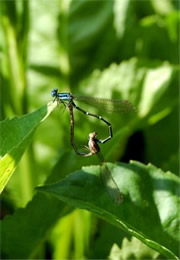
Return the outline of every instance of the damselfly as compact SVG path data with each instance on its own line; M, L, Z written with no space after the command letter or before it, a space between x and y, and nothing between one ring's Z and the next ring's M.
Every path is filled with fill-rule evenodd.
M89 134L89 140L88 144L89 152L88 156L92 156L92 155L96 154L100 160L101 164L100 171L100 175L103 182L105 186L107 193L112 201L119 205L120 205L121 201L122 203L123 197L118 186L111 173L111 172L105 163L104 158L101 152L100 153L100 148L98 144L97 143L98 139L95 137L97 137L97 133L95 132L93 132Z
M113 136L112 127L110 123L106 120L100 116L98 115L87 112L81 108L76 105L74 101L76 100L79 101L89 104L97 108L98 108L111 112L127 113L128 112L134 111L135 109L130 102L117 99L109 99L90 97L85 96L70 94L72 93L58 93L58 89L56 88L52 90L51 95L51 96L55 98L54 101L56 100L61 103L65 106L70 106L89 116L95 117L102 121L108 126L109 132L109 136L106 138L102 140L101 139L97 139L98 143L104 144L105 143L110 140Z

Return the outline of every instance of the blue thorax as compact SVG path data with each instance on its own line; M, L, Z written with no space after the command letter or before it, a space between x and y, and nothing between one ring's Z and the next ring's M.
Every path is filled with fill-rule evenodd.
M67 101L72 99L71 95L69 94L71 93L58 93L58 97L62 100L67 100Z

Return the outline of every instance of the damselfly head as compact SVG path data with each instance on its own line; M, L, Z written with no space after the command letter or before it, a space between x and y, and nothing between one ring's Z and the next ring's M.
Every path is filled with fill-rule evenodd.
M57 97L58 91L57 87L56 89L55 87L51 92L51 96L53 97Z
M89 139L94 139L97 135L97 133L95 132L91 132L93 133L89 133Z

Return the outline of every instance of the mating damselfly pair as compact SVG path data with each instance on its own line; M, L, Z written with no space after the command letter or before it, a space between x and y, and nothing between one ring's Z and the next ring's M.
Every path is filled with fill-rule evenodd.
M135 109L130 102L117 99L108 99L102 98L90 97L72 94L70 93L58 93L58 89L56 88L52 90L51 95L51 96L55 98L54 100L56 100L61 103L65 106L70 106L89 116L95 117L107 124L109 129L109 136L103 140L97 139L98 143L104 144L105 143L110 140L113 136L112 127L110 123L102 117L98 115L88 112L77 106L74 101L76 100L93 106L102 110L110 112L127 113L135 110Z
M100 116L86 111L79 107L75 104L75 100L83 102L91 105L97 108L102 109L106 111L113 112L125 113L136 110L128 101L124 101L117 99L110 99L90 97L71 94L72 93L58 93L58 89L56 88L52 90L51 95L58 103L62 103L66 107L68 107L70 112L71 132L71 144L75 152L79 155L86 157L91 156L97 154L102 164L103 170L100 171L102 180L105 184L108 193L113 202L120 204L122 200L122 196L120 192L119 188L112 176L108 168L104 163L103 155L100 153L100 149L98 143L103 144L110 140L113 136L112 127L110 123L106 120ZM74 140L74 117L73 110L74 108L78 110L86 115L94 117L104 122L108 126L109 132L109 136L102 140L97 138L97 133L93 132L89 134L89 140L88 145L89 153L84 153L79 151L76 146Z

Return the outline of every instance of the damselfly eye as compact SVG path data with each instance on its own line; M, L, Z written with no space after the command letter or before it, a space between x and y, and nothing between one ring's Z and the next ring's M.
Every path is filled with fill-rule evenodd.
M53 97L57 96L58 89L56 88L51 91L51 96Z

